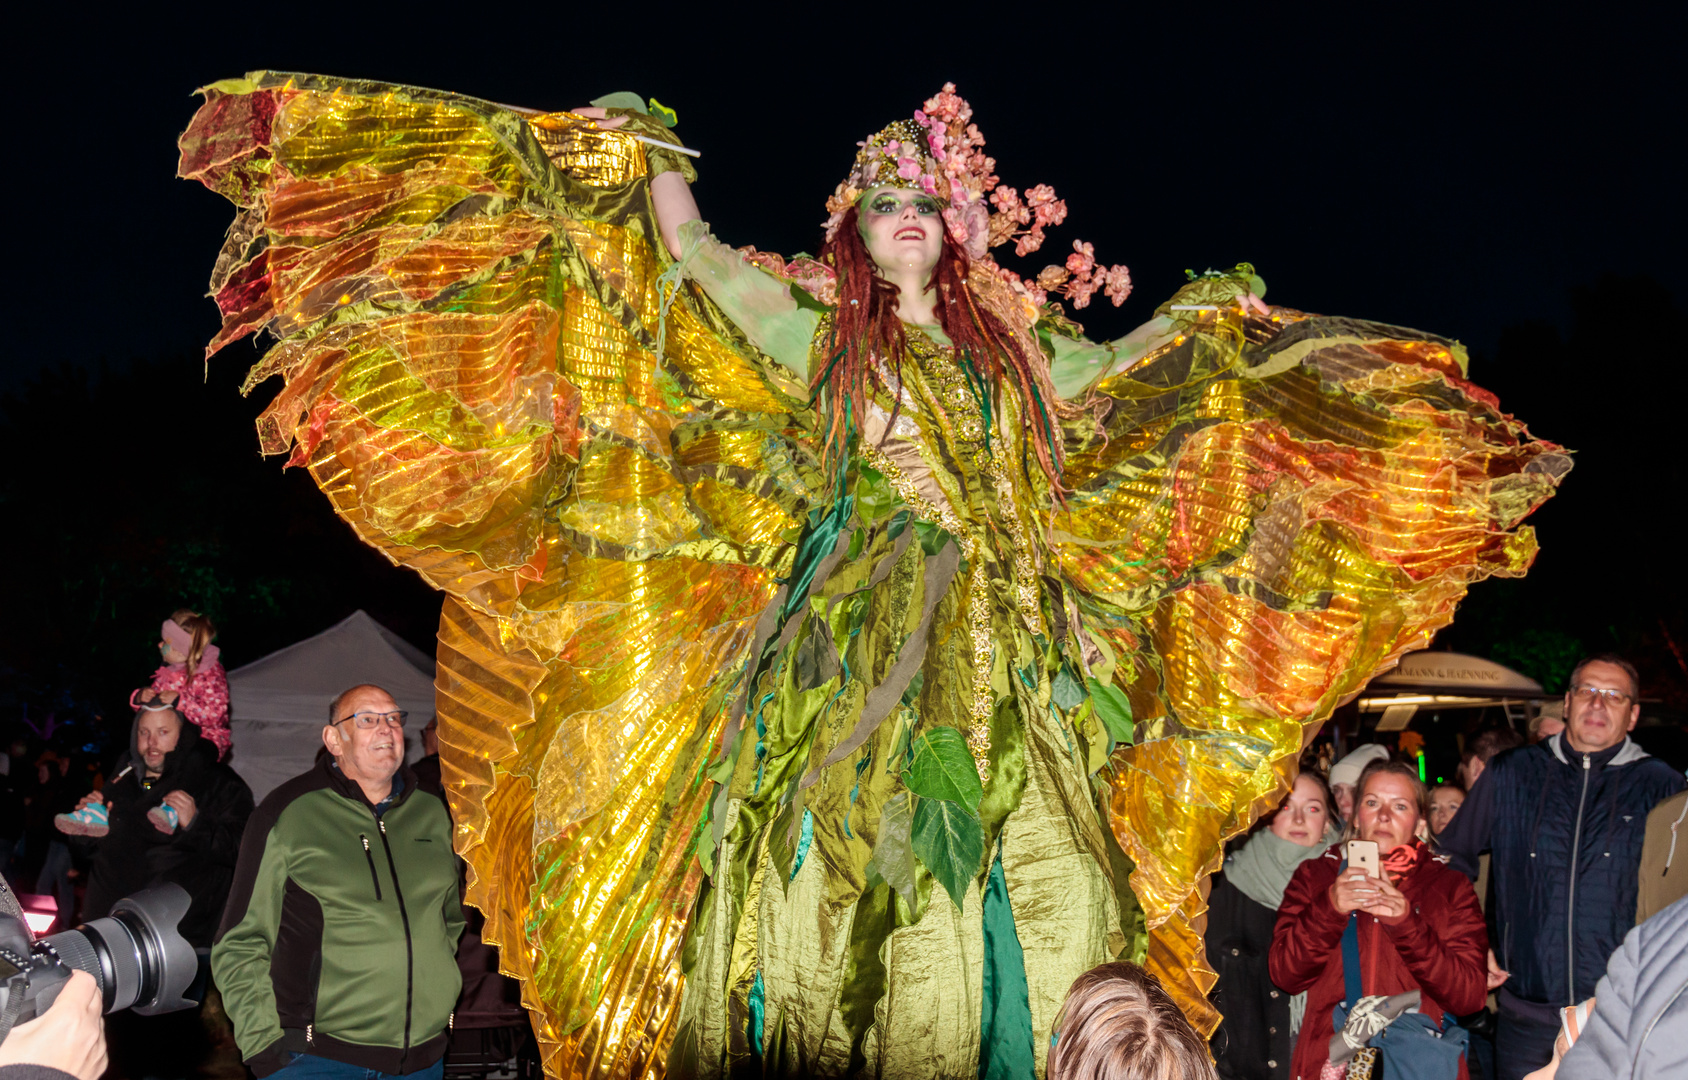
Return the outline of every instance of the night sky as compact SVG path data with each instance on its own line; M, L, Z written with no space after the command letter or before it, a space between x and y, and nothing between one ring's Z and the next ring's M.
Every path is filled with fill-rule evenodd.
M1098 305L1074 314L1098 337L1130 330L1195 270L1253 261L1279 304L1421 327L1461 339L1473 350L1472 376L1541 435L1579 450L1579 465L1539 520L1544 555L1525 588L1495 591L1476 626L1557 619L1584 643L1637 645L1655 622L1686 638L1681 585L1653 568L1669 555L1684 476L1676 441L1685 353L1680 319L1688 279L1683 230L1681 5L1355 5L1301 18L1265 6L1107 5L1110 15L1078 15L1093 5L715 4L665 12L660 6L198 4L110 18L69 3L35 9L38 30L13 36L7 87L12 194L3 391L18 392L55 365L77 372L166 360L190 370L219 321L203 287L233 208L200 186L175 179L175 139L196 108L195 86L263 67L418 84L535 108L558 109L627 88L677 109L682 140L703 152L696 197L722 239L789 254L817 247L824 200L850 165L856 140L911 111L949 79L970 102L1006 185L1053 184L1071 215L1021 271L1061 260L1075 237L1094 243L1099 260L1129 264L1138 290L1121 311ZM63 471L65 497L135 434L87 432L71 446L43 447L21 467ZM178 438L195 429L195 408L252 412L230 389L257 352L242 344L215 358L210 388L167 422ZM194 453L252 456L255 442L222 433ZM8 505L7 513L53 527L54 507ZM288 514L329 513L296 501Z

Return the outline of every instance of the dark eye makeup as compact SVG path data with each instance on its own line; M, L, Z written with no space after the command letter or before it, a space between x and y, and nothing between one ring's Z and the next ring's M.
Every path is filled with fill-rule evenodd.
M873 199L868 206L872 211L879 214L890 214L902 212L903 204L893 196L883 195ZM930 197L922 196L913 200L912 205L920 215L933 215L939 213L938 203Z

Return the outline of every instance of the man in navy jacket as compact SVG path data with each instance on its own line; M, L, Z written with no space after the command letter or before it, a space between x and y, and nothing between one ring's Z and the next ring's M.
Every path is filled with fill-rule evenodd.
M1639 718L1637 673L1623 658L1605 655L1583 660L1574 671L1565 700L1566 731L1535 744L1509 751L1494 758L1439 841L1452 866L1475 878L1480 853L1490 851L1497 932L1489 959L1491 988L1498 986L1497 1078L1515 1080L1549 1062L1558 1027L1557 1009L1591 997L1610 957L1633 924L1641 850L1647 814L1654 804L1684 787L1683 777L1627 738Z

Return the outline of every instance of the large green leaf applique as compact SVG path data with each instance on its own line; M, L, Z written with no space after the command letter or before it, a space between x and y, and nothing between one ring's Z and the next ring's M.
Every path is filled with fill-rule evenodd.
M875 872L902 897L911 912L918 911L916 883L917 864L912 842L915 798L905 791L893 795L883 806L876 842L868 866L870 874Z
M1063 665L1057 672L1052 682L1051 691L1051 702L1065 712L1076 710L1086 699L1086 690L1084 684L1076 677L1067 665Z
M1095 679L1089 679L1088 684L1096 715L1100 719L1115 743L1132 743L1134 735L1134 726L1130 704L1125 694L1113 685L1102 683Z
M984 833L978 818L957 802L935 798L920 798L913 815L912 851L944 887L957 907L961 908L969 882L980 870L984 856Z
M944 800L954 802L971 814L976 812L984 791L975 762L962 734L952 727L937 727L916 738L913 748L913 760L901 776L908 789L926 800Z

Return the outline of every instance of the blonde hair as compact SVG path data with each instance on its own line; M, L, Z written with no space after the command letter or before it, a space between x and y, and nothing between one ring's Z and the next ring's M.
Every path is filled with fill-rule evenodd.
M171 615L171 620L191 635L191 644L185 665L187 678L191 681L207 647L214 641L217 633L215 626L208 617L183 607Z
M1387 774L1402 777L1408 781L1414 793L1414 802L1421 822L1428 822L1430 815L1430 791L1413 767L1405 762L1389 760L1380 760L1369 763L1362 772L1356 785L1354 809L1343 833L1343 840L1359 839L1359 809L1370 780L1378 775Z
M1056 1020L1057 1039L1048 1059L1047 1080L1215 1080L1216 1076L1206 1045L1155 977L1134 963L1119 961L1104 964L1080 976L1071 987Z

